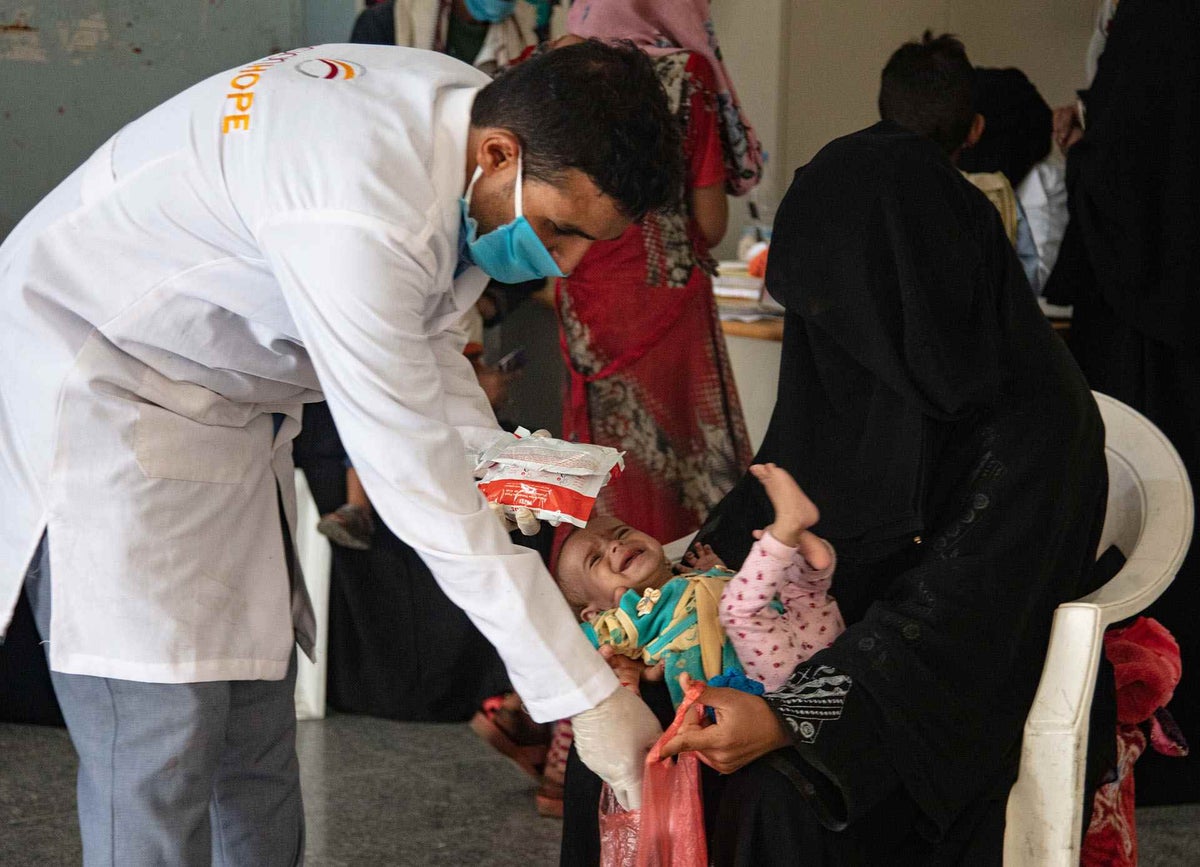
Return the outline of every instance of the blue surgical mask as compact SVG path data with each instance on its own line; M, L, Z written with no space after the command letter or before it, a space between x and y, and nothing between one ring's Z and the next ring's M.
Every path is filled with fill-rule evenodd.
M474 186L482 174L482 168L478 166L464 196L460 199L462 231L466 233L467 249L472 261L492 278L504 283L517 283L549 277L563 277L563 273L523 214L523 154L518 159L514 201L515 219L479 237L477 221L470 216L469 209Z
M474 19L483 22L499 22L505 20L513 14L516 0L466 0L467 10Z

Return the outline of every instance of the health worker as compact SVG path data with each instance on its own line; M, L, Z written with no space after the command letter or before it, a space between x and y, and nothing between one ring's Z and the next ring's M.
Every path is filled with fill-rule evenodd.
M591 42L535 57L496 80L442 54L396 47L329 45L279 53L204 80L121 129L25 217L0 248L0 624L6 624L23 587L45 643L54 684L79 760L78 804L85 864L285 864L303 858L303 819L294 736L295 645L312 655L315 619L291 547L296 510L291 447L305 402L327 399L352 462L383 521L423 557L447 594L495 645L531 715L539 722L573 716L581 756L628 803L637 803L643 755L660 731L654 718L590 647L534 551L515 546L476 488L468 457L505 436L479 387L455 324L492 278L510 282L569 273L595 239L616 239L632 221L669 200L679 179L675 124L649 61L637 50Z

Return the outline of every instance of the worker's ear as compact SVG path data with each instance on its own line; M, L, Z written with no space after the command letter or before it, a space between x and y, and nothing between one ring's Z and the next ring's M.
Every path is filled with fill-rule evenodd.
M520 152L520 141L510 130L494 127L484 130L478 141L476 162L483 169L484 177L489 176L496 172L515 167L517 158Z
M983 114L975 113L972 123L962 147L964 148L970 148L976 145L984 133L986 125L986 120Z

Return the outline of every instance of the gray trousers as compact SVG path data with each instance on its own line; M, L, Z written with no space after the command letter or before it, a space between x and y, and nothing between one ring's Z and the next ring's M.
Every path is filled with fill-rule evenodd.
M296 661L295 654L283 681L232 681L178 684L147 683L51 672L51 679L79 759L77 798L85 866L92 867L139 867L143 865L289 867L303 862L304 824L295 738L294 690ZM49 539L45 536L26 574L25 587L43 641L48 644L51 603Z

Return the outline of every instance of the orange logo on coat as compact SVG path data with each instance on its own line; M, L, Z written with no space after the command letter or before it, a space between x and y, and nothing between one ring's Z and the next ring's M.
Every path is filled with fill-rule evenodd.
M301 52L311 50L310 47L275 54L237 70L237 74L229 81L229 87L233 92L226 94L226 112L221 119L221 130L224 135L235 130L250 130L251 111L256 95L254 89L263 73L275 66L297 56Z
M364 74L366 70L359 64L337 59L321 58L316 58L303 61L296 67L299 72L311 78L327 80L351 80Z

